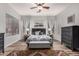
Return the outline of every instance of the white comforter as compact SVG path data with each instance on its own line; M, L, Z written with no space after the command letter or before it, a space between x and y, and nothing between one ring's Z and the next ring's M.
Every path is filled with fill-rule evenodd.
M26 41L28 43L31 41L50 41L52 44L52 38L50 36L44 35L32 35L29 37L28 38Z

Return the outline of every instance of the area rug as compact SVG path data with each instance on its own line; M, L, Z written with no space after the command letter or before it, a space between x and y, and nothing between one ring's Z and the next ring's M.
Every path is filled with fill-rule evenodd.
M37 49L38 50L34 49L28 49L30 50L25 50L17 51L19 50L13 51L9 54L6 56L69 56L66 52L59 50L55 50L45 49L41 50Z

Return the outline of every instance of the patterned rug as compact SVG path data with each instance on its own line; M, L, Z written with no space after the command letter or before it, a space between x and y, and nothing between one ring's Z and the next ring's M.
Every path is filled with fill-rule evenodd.
M38 50L34 49L28 49L30 50L26 50L16 51L18 50L14 51L13 51L9 54L6 56L70 56L65 52L60 50L56 50L44 49L41 50L37 49Z

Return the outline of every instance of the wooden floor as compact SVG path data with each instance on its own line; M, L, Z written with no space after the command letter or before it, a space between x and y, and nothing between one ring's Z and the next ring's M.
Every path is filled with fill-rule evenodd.
M11 45L5 49L5 53L3 54L4 53L0 53L0 56L5 56L9 54L11 52L15 50L27 50L28 49L27 46L26 42L22 41L19 41ZM61 45L61 43L55 40L53 44L53 47L51 47L51 50L60 50L64 51L72 56L79 56L79 52L77 51L73 51L67 48L63 45Z

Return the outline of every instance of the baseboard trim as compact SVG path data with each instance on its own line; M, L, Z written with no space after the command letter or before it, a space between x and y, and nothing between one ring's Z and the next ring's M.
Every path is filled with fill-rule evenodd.
M5 50L8 46L9 46L19 41L20 40L17 40L13 42L4 47Z

